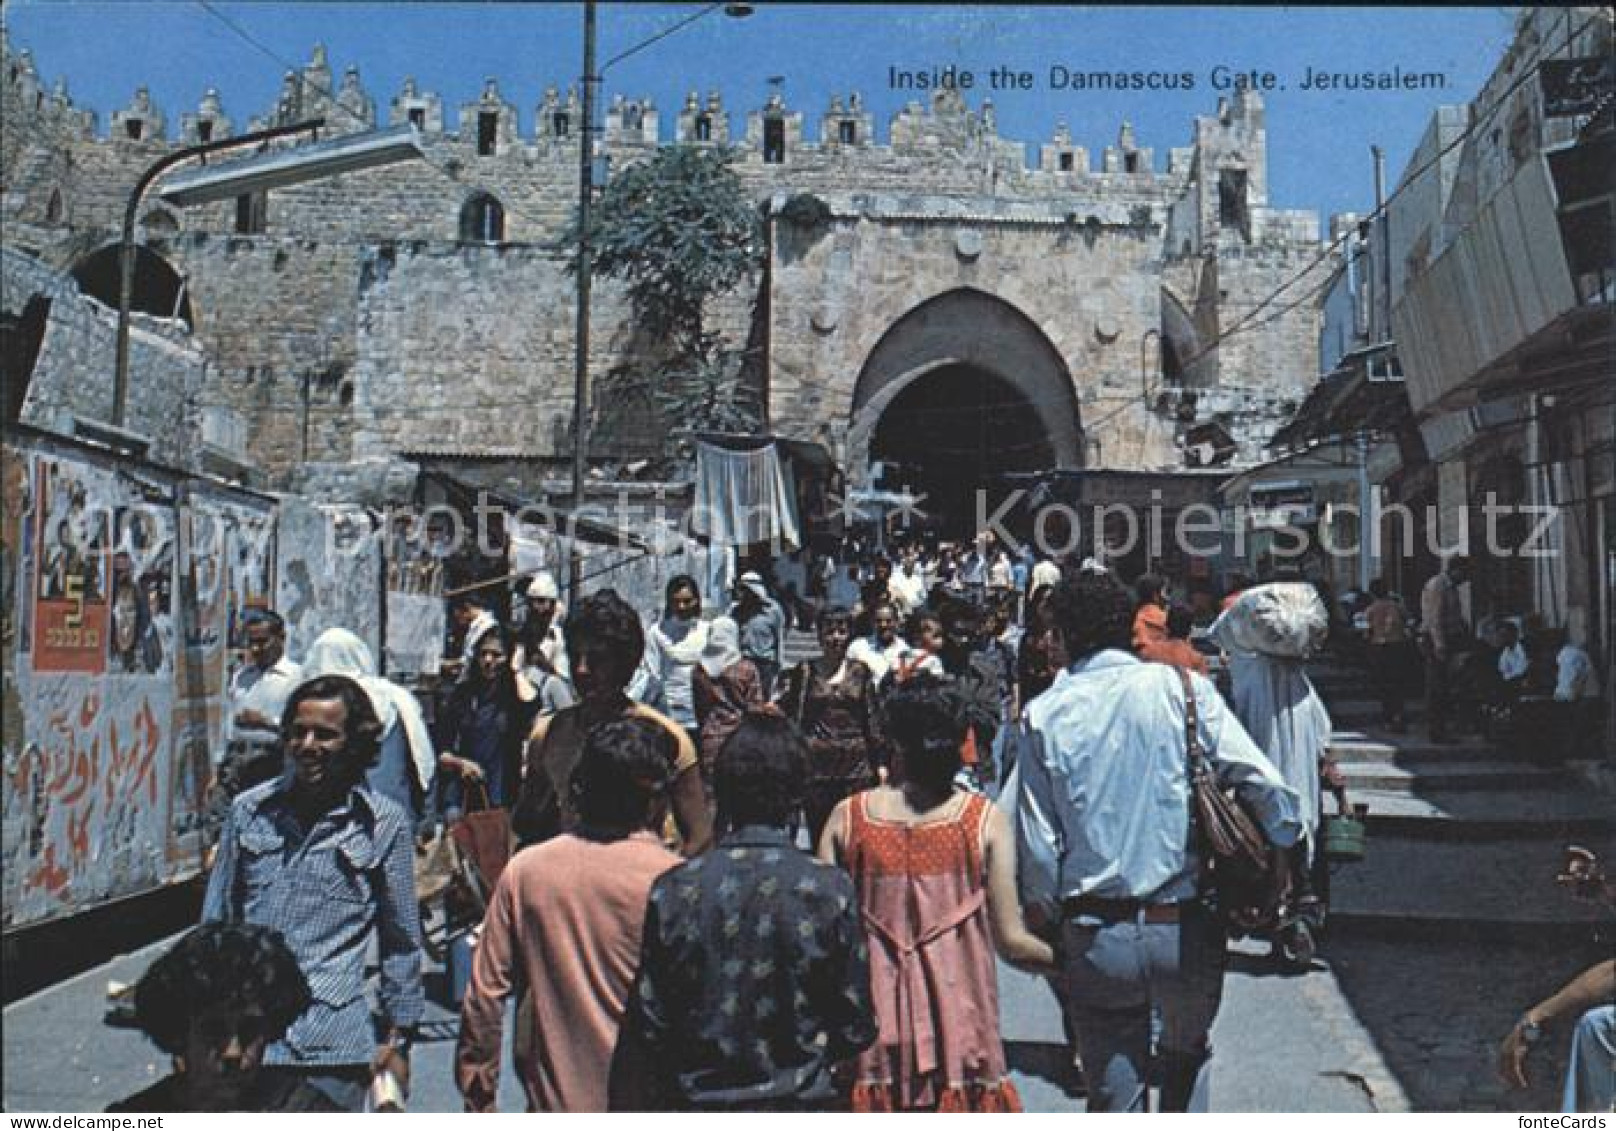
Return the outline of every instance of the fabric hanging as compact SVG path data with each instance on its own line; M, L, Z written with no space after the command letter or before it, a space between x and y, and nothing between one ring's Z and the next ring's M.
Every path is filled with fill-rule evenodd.
M763 542L777 542L790 549L801 546L792 478L774 443L753 451L737 452L698 441L693 529L718 545L737 546Z

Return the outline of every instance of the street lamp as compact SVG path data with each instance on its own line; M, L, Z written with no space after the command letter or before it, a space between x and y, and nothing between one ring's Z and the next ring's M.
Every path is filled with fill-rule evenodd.
M415 127L405 126L356 134L188 171L167 182L157 193L167 204L186 207L424 156ZM326 120L318 118L181 149L166 155L147 168L131 190L124 213L120 250L120 286L116 346L112 424L117 429L124 427L128 395L129 345L135 262L135 221L142 195L159 176L176 165L226 149L263 144L281 137L319 130Z
M709 3L691 15L608 59L596 70L596 0L585 0L579 174L578 235L573 426L574 446L571 483L571 503L575 517L582 508L587 456L586 418L587 414L589 333L592 284L592 201L594 177L595 104L604 72L617 63L667 37L721 8L731 18L746 18L755 10L750 3ZM583 575L575 521L569 558L569 596L576 603Z

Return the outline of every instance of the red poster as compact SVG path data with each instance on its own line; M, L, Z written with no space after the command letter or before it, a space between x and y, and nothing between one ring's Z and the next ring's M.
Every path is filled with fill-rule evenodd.
M104 500L92 496L80 467L63 461L41 459L38 464L36 566L33 666L37 672L103 673L108 647L108 512Z

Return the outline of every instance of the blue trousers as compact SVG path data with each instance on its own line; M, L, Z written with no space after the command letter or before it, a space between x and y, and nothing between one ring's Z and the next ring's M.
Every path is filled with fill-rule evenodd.
M1076 1035L1089 1086L1089 1112L1146 1112L1153 1008L1160 1017L1159 1048L1162 1070L1161 1108L1165 1111L1205 1110L1210 1054L1208 1035L1220 1004L1228 943L1221 924L1192 904L1185 904L1181 923L1148 924L1135 920L1068 919L1062 926L1063 986L1069 1020Z

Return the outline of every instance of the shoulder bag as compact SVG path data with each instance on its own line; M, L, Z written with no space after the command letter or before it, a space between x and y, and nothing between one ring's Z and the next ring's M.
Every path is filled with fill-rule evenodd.
M1187 771L1190 800L1190 846L1201 862L1200 894L1203 901L1236 932L1247 932L1275 922L1288 872L1267 836L1232 790L1221 787L1199 738L1197 704L1189 675L1184 669L1176 668L1185 692Z

